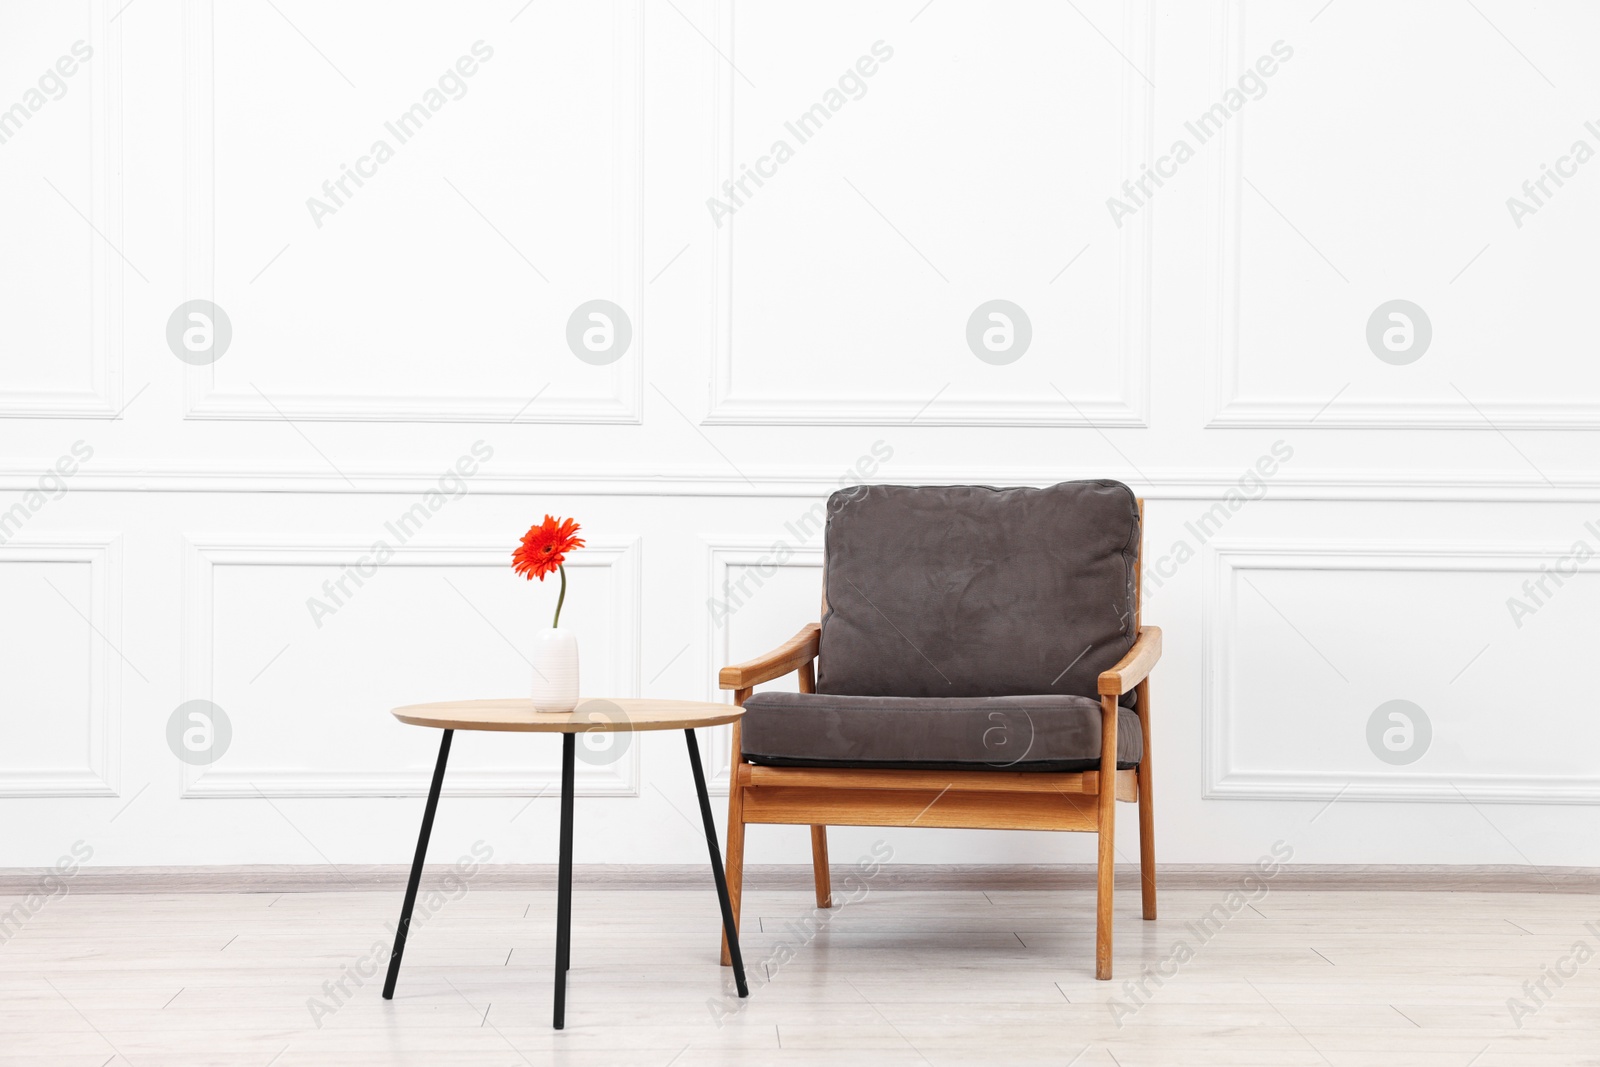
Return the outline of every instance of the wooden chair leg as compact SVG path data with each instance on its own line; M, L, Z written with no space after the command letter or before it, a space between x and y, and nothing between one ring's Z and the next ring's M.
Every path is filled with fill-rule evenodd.
M818 908L827 909L831 908L831 884L827 840L827 827L823 825L811 825L811 835L816 901Z
M1137 773L1142 907L1142 913L1145 920L1157 919L1153 797L1153 776L1151 768L1151 735L1148 678L1137 685L1137 705L1140 717L1143 753Z
M1102 742L1098 820L1096 979L1108 981L1112 978L1113 913L1115 856L1115 788L1117 721L1117 696L1102 696Z
M742 731L740 723L736 722L731 727L731 750L729 796L729 812L726 830L726 851L725 876L735 932L742 930L741 915L745 826L743 815L743 785L739 776L742 764ZM732 966L726 934L721 936L721 962L723 966ZM734 691L734 705L741 707L753 691L749 687Z
M725 834L726 840L725 876L735 931L742 929L741 907L744 853L745 824L743 818L743 790L738 780L737 766L729 785L729 812ZM723 966L732 966L725 932L721 939L721 962Z

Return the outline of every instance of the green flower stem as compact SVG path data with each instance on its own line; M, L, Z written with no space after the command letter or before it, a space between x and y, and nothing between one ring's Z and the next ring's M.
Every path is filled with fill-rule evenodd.
M565 572L564 564L560 564L558 567L561 579L561 586L556 607L552 628L558 628L559 624L559 620L567 589L567 578Z

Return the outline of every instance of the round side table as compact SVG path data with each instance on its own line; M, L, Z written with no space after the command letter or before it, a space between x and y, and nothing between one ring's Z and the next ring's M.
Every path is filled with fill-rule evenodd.
M735 722L744 712L739 707L709 702L642 699L588 700L580 702L573 712L564 714L537 712L527 699L492 699L412 705L393 709L392 714L403 723L442 730L442 736L383 991L383 998L392 1000L455 729L562 734L562 779L553 1024L557 1030L564 1027L566 973L569 967L575 754L575 735L592 731L619 732L682 729L685 736L739 997L749 995L719 847L694 729ZM614 708L623 712L620 718L606 717Z

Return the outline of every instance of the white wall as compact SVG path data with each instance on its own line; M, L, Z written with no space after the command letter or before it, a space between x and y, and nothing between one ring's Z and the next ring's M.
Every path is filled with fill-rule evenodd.
M1582 166L1518 224L1505 201L1581 141L1600 148L1589 6L1359 0L761 5L703 0L411 5L238 0L40 1L0 7L0 105L29 111L0 147L6 237L0 275L0 509L23 505L0 547L0 865L48 864L81 837L101 864L401 862L409 858L434 737L388 718L396 703L523 692L526 646L554 596L505 566L518 533L547 510L584 523L569 602L589 693L714 698L714 668L781 640L816 613L820 540L792 530L841 481L1034 483L1111 475L1147 497L1147 619L1167 630L1154 692L1161 858L1176 862L1248 862L1285 838L1305 862L1599 864L1600 735L1587 663L1600 596L1588 559L1515 620L1506 602L1566 552L1600 544L1600 388L1591 318L1600 163ZM704 857L680 738L646 736L614 762L581 765L580 862L693 862ZM553 783L558 749L550 739L461 736L433 855L449 859L483 837L504 862L553 859ZM833 851L843 861L887 835L902 862L1087 861L1087 836L843 829ZM318 626L306 607L476 444L493 455L376 576ZM197 697L224 707L234 739L214 767L186 768L166 747L168 716ZM579 361L563 338L574 307L611 299L632 318L632 346L609 367ZM232 320L232 346L209 367L179 362L165 337L175 307L214 299ZM999 297L1027 310L1033 342L1015 363L981 362L964 338L974 308ZM1392 365L1367 347L1367 318L1393 298L1425 308L1433 342L1415 363ZM1368 750L1368 717L1395 698L1425 709L1433 739L1415 763L1390 766ZM406 144L384 130L481 41L493 52ZM1281 40L1273 71L1204 143L1187 128ZM786 129L880 43L872 71L805 144ZM382 137L394 153L318 221L306 204ZM94 53L35 113L26 90L81 39ZM753 830L753 862L804 861L804 830ZM743 164L772 174L718 222L706 203ZM1168 176L1138 203L1120 187L1158 161ZM742 580L748 593L725 619L707 605ZM29 495L62 456L73 476ZM762 162L782 138L793 158Z

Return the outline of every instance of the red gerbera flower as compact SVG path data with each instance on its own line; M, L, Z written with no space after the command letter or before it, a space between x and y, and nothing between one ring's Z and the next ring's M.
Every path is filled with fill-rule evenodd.
M559 520L547 514L542 523L532 526L523 537L519 546L513 553L513 570L531 580L536 577L543 582L545 576L561 567L567 553L585 545L585 541L575 535L581 527L572 519Z

